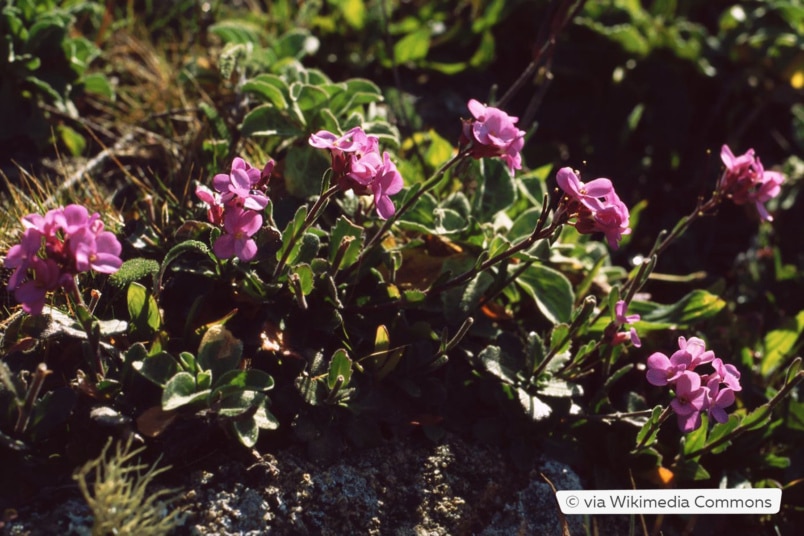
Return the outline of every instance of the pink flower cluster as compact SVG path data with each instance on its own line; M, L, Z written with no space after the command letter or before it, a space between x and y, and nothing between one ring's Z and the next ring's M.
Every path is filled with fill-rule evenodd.
M627 303L623 300L619 300L615 306L615 325L619 328L620 326L633 324L641 319L640 315L636 314L626 315ZM631 325L629 331L615 333L613 340L614 345L619 344L629 341L637 348L641 347L641 341L635 328Z
M330 150L331 164L334 175L334 181L344 190L352 189L359 195L373 195L376 209L380 218L387 219L396 212L390 196L400 192L403 186L403 180L387 152L380 154L378 137L368 135L359 127L354 127L342 136L323 130L311 135L308 142L313 147Z
M30 214L21 220L25 228L20 243L10 248L4 260L5 267L14 270L7 284L7 289L14 292L15 298L22 304L23 310L32 315L40 314L43 309L47 292L62 288L75 289L75 277L78 273L91 270L107 274L116 272L122 264L120 257L121 245L113 233L106 231L98 213L90 215L86 207L76 204L47 211L46 215Z
M251 261L257 255L257 245L253 237L263 224L261 212L270 201L264 192L275 164L273 160L269 161L261 172L241 158L236 156L232 161L230 173L217 174L213 179L214 192L200 184L196 190L196 196L208 205L208 220L215 225L223 225L224 233L213 243L213 250L218 258L227 259L236 256L242 261Z
M741 391L740 374L736 367L730 364L725 364L720 358L716 358L713 351L707 351L703 340L693 337L688 340L681 336L678 341L679 349L668 358L665 354L657 352L648 357L647 381L656 386L674 385L675 395L671 406L677 417L678 425L682 432L690 432L701 426L701 413L706 412L710 417L721 424L729 420L724 408L731 406L735 400L734 392ZM708 374L701 375L694 370L697 366L709 363L714 370Z
M762 219L768 221L773 219L763 204L778 195L780 191L780 187L784 180L784 174L772 171L765 171L758 157L755 156L754 150L750 149L741 156L736 157L727 145L723 145L721 151L721 159L726 167L719 184L719 189L732 199L734 203L740 205L750 202L754 203Z
M484 105L472 98L467 105L474 118L463 122L462 134L460 142L461 147L472 141L472 146L469 154L475 158L495 157L499 156L507 165L512 175L515 169L522 169L520 152L524 145L525 131L519 130L515 125L518 121L518 117L510 116L505 112L497 108Z
M557 172L557 183L566 195L564 209L569 217L576 217L575 227L579 232L584 233L603 232L611 248L617 249L622 236L632 233L629 224L630 214L628 209L615 192L611 180L604 178L595 179L584 184L570 167L564 167Z

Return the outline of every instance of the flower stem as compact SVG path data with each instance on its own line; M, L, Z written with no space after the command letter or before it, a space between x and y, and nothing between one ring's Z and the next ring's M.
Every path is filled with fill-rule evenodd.
M273 278L276 279L282 272L286 265L288 258L296 243L304 234L315 221L326 206L330 198L341 190L340 186L336 184L322 193L315 202L306 216L304 221L298 231L294 234L283 253L273 272Z
M402 214L408 210L426 193L436 187L443 178L447 170L465 158L468 154L471 148L471 143L446 162L429 178L420 187L392 216L385 220L381 226L368 242L364 246L357 259L347 270L348 271L360 265L366 253L380 241L382 237L398 219Z
M544 227L547 221L549 197L545 195L542 208L542 212L538 221L533 231L530 235L513 246L509 249L493 257L438 286L428 290L428 295L434 295L464 283L472 279L477 274L490 268L496 264L500 263L510 258L529 247L537 240L551 236L559 225L558 220L554 219L553 223L545 229Z

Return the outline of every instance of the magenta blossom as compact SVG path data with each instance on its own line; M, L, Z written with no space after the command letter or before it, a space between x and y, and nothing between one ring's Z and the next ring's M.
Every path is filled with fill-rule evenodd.
M720 388L720 384L719 379L713 377L707 382L706 389L706 396L704 408L712 419L720 423L724 423L728 421L728 416L724 408L731 406L735 401L734 391L730 388Z
M558 210L568 218L575 218L575 226L577 231L584 234L602 232L612 249L617 249L623 236L632 233L629 226L630 214L628 208L620 199L614 190L611 181L605 178L599 178L584 184L574 171L567 166L559 170L557 174L557 183L566 195L562 200L562 205Z
M90 214L82 205L72 204L65 207L50 210L45 215L31 214L24 217L21 222L25 228L20 243L10 248L4 260L4 267L14 269L7 285L8 290L12 290L25 311L32 315L41 313L48 292L63 288L74 290L75 275L89 270L109 274L116 272L122 264L120 257L122 247L113 233L106 231L98 213Z
M403 180L395 165L390 159L389 155L386 151L383 155L383 161L374 179L369 185L374 195L374 200L378 214L382 219L386 219L392 216L395 212L395 208L389 196L398 193L403 188Z
M606 196L613 192L613 186L610 180L606 178L601 178L595 179L586 184L582 182L570 166L559 169L556 176L558 185L571 200L576 201L584 206L591 211L601 210L605 206L603 202Z
M686 371L677 379L675 391L676 397L670 404L677 417L679 427L682 432L690 432L698 428L701 423L701 412L704 408L707 402L705 389L701 387L701 383L700 376L695 373Z
M754 203L761 218L767 221L773 221L764 204L779 194L785 178L781 173L770 171L765 171L758 157L755 156L754 150L750 149L742 155L736 157L727 145L723 145L721 149L721 159L726 168L719 182L719 189L729 197L736 204Z
M198 198L209 206L207 213L208 221L216 225L222 225L225 206L221 200L221 195L202 185L198 185L195 192Z
M473 143L470 153L474 158L494 157L499 156L507 165L512 175L515 169L522 169L520 152L524 146L524 140L525 132L518 129L515 125L518 121L518 117L510 116L500 109L484 105L472 98L467 105L475 120L464 121L461 139L461 145L465 145L471 141Z
M718 382L724 384L733 391L737 392L742 390L740 383L740 379L741 375L738 369L734 365L725 363L719 358L714 358L711 363L716 372L709 377L717 378Z
M669 358L664 354L660 352L656 352L649 356L647 360L648 369L647 376L648 382L656 386L662 386L674 383L682 374L688 370L691 358L689 353L684 350L678 350L672 354Z
M334 176L333 181L344 190L351 189L359 195L373 195L376 209L380 218L387 219L395 213L395 208L389 196L400 192L403 186L403 180L387 151L381 154L379 150L379 139L375 136L369 136L359 127L355 127L342 136L323 130L311 135L309 140L310 146L330 150L331 165Z
M639 321L641 317L638 314L626 315L627 303L623 300L619 300L615 306L615 325L618 327ZM641 348L641 341L635 328L632 326L627 333L619 332L615 334L614 339L615 344L621 343L630 340L634 347Z
M213 179L214 192L201 184L196 187L196 196L208 206L207 216L210 223L224 228L224 233L213 243L213 251L219 258L226 259L237 256L241 261L250 261L257 255L257 244L251 237L261 228L263 220L260 212L271 202L264 192L275 167L274 160L269 160L261 171L239 157L233 160L229 174L217 174Z
M233 160L229 174L216 174L213 179L213 186L221 195L221 203L226 206L230 205L260 211L268 205L269 200L265 193L255 188L261 183L262 173L239 157Z
M690 356L689 364L688 368L691 370L696 368L699 365L711 362L716 357L713 351L707 351L705 347L705 342L701 339L697 337L692 337L688 340L681 335L678 340L679 349L688 352Z
M688 338L678 337L679 350L669 358L658 352L649 356L647 378L649 383L659 386L672 384L677 397L671 402L671 407L677 415L679 428L684 432L689 432L698 428L701 423L701 412L705 410L714 421L722 423L729 419L724 409L735 402L735 392L741 390L739 382L740 372L732 365L723 363L721 359L714 357L714 352L706 350L704 341L696 337ZM693 370L697 367L708 363L714 368L714 372L703 376Z
M213 251L219 258L226 259L235 256L245 262L252 260L257 254L256 242L251 238L260 228L262 224L262 216L257 212L250 210L234 210L228 210L224 218L224 227L225 233L216 240L213 246Z
M22 305L23 310L29 314L33 315L37 315L41 313L44 305L47 292L55 290L62 284L62 274L59 266L53 259L42 259L37 257L31 264L33 272L33 278L29 279L20 285L15 290L15 297Z

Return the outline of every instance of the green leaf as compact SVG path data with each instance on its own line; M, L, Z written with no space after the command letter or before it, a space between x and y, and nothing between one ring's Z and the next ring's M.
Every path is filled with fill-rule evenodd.
M716 423L712 428L707 439L707 445L713 444L729 434L740 424L741 420L737 415L730 415L728 421L724 423ZM731 441L726 441L712 449L712 453L717 454L724 451L731 443Z
M536 396L530 394L522 388L517 388L518 399L521 405L524 409L528 417L537 422L548 418L552 412L552 408Z
M203 254L214 262L216 262L216 258L208 246L202 242L194 240L186 240L172 247L165 256L160 266L160 269L158 277L160 284L168 266L180 256L190 252Z
M363 242L363 232L361 227L354 224L343 216L340 215L331 231L329 253L329 261L331 265L338 254L339 249L344 248L339 265L339 269L344 269L354 264L361 250Z
M356 30L362 30L364 26L366 18L366 3L362 0L334 0L333 3L341 13L349 26Z
M786 357L791 354L796 342L804 331L804 310L798 312L795 318L786 319L782 327L767 333L764 339L764 344L765 352L760 365L760 373L767 378L781 365Z
M264 104L253 109L246 115L240 127L242 136L277 136L286 138L299 137L304 134L303 130L295 123L282 111L271 104ZM298 118L303 120L303 116Z
M246 447L251 448L256 444L259 436L259 428L255 420L254 416L248 416L231 421L231 427L240 443Z
M254 415L254 420L258 427L258 428L266 430L274 430L278 428L280 424L277 418L272 414L268 408L268 400L267 398L263 403L259 405Z
M250 391L261 392L269 390L274 387L274 380L270 375L260 370L254 369L247 370L230 370L223 374L219 379L215 381L212 397L225 397L243 391Z
M292 247L291 252L287 254L287 259L286 263L292 265L298 256L298 253L301 246L301 240L296 236L301 230L307 215L307 205L301 205L297 210L293 219L288 224L282 233L282 245L275 256L278 262L288 249Z
M475 52L469 60L469 65L474 68L482 68L487 66L493 62L496 56L496 42L493 33L489 31L487 31L482 34L480 42Z
M318 39L310 35L308 31L303 29L294 29L281 36L279 40L272 46L278 58L291 58L300 59L309 54L313 54L317 51L319 44Z
M507 234L507 237L512 243L527 237L533 233L537 223L542 213L541 206L534 206L521 213L516 219Z
M187 372L180 372L175 375L166 383L162 396L162 410L169 411L193 404L206 399L210 392L209 390L203 390L196 392L196 382L194 376Z
M570 322L574 301L574 295L571 284L563 274L551 268L537 264L533 264L520 274L516 281L528 295L534 299L539 309L546 318L553 323ZM509 273L514 271L517 267L509 267Z
M727 304L724 300L706 290L696 289L682 298L675 304L657 307L643 314L642 321L648 322L671 323L686 325L713 317L721 311ZM635 308L634 312L642 314L636 307L638 302L632 302Z
M327 378L327 386L331 391L338 383L338 378L342 377L341 388L342 388L349 384L352 374L352 360L348 357L347 352L343 349L338 349L333 355L329 366Z
M129 315L136 330L142 333L152 333L158 331L161 326L161 317L157 302L144 286L138 283L134 282L129 285L127 293L127 304Z
M517 382L516 365L498 346L489 345L478 354L477 358L482 368L499 379L505 382L513 385Z
M215 382L225 373L234 369L239 365L243 350L243 342L234 337L226 327L217 324L210 327L204 334L200 343L197 355L197 362L201 369L210 371Z
M765 426L770 419L772 414L767 404L763 404L752 411L745 416L740 423L740 427L750 431L759 429Z
M494 277L487 272L480 272L471 279L466 285L451 289L442 294L442 299L444 306L445 313L448 318L462 318L474 312L483 296L494 281Z
M154 355L144 357L143 359L132 362L132 368L154 384L164 388L167 382L179 372L179 368L175 358L166 352L160 352ZM126 354L128 360L131 350ZM141 351L145 351L143 346Z
M280 110L285 110L288 106L287 97L289 93L287 84L281 77L271 74L261 74L243 84L242 91L257 94L266 100L276 108Z
M304 296L308 295L312 292L314 285L314 277L312 269L309 264L303 263L295 264L291 269L291 273L295 274L298 278L301 291Z
M505 164L500 159L483 159L481 166L482 186L478 189L479 203L476 209L476 214L479 220L484 221L489 220L498 212L506 209L513 204L516 199L516 190L513 178Z
M218 36L226 43L231 43L243 45L250 44L259 46L261 35L265 32L260 25L242 20L224 20L210 26L208 30L211 33Z
M650 417L641 428L637 434L636 443L638 445L650 446L654 443L658 434L660 428L659 424L659 420L663 412L663 407L657 404L653 409Z
M256 391L244 391L242 390L223 397L217 407L216 412L223 417L236 418L241 416L246 417L249 416L244 414L252 410L268 398L263 394Z
M70 127L62 124L57 126L57 131L62 141L72 156L81 156L86 148L86 138Z
M62 387L46 393L37 400L33 408L27 431L33 441L40 441L66 425L69 418L78 399L77 391L69 387Z
M116 94L114 88L109 79L103 73L92 73L85 75L82 79L83 86L85 92L98 95L112 102L115 100Z
M324 152L306 144L302 146L293 146L288 149L285 165L285 182L288 192L295 197L307 198L320 194L322 182L325 173L330 166L330 160L324 156Z
M309 112L313 111L327 103L329 99L328 93L322 89L316 86L295 82L290 86L291 94L291 98L296 101L300 109L304 112ZM298 89L294 91L297 87Z
M685 455L699 450L707 443L708 423L708 418L706 414L702 414L701 417L702 423L697 429L690 432L684 437L684 442L683 451Z
M394 58L397 63L402 63L413 62L426 58L430 45L430 30L426 26L421 28L405 36L394 45Z
M154 274L159 271L159 263L153 259L135 258L123 262L119 269L109 277L108 281L116 287L121 288L133 282Z
M710 475L702 465L696 461L692 460L685 460L676 464L673 471L679 481L690 480L705 480L710 478Z

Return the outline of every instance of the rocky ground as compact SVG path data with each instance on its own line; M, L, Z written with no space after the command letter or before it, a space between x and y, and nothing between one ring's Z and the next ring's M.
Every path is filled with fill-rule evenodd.
M378 535L544 535L587 534L586 519L580 516L564 517L559 510L548 480L558 489L581 489L581 479L568 467L552 460L539 460L528 474L516 470L497 453L448 435L440 444L410 441L394 442L374 449L355 451L332 464L321 465L289 450L261 456L253 464L226 458L214 467L193 471L174 505L183 510L182 521L175 534L206 535L312 534L317 535L365 534ZM32 505L18 511L16 519L6 524L2 531L4 535L91 534L92 514L76 490L76 496L57 505Z

